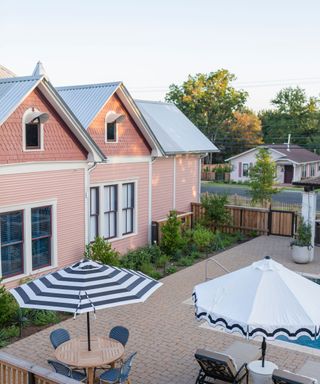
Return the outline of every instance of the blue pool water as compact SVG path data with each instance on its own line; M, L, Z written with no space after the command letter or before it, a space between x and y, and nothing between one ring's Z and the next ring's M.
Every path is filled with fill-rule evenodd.
M286 342L297 344L304 346L311 347L311 348L320 349L320 338L319 338L315 340L310 338L306 336L302 336L296 340L287 340L289 339L285 336L280 336L276 338L278 339L277 340L287 341Z

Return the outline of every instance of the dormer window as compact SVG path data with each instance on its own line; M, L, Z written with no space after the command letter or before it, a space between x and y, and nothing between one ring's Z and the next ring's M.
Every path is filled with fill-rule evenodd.
M43 124L48 120L49 116L47 113L40 112L32 108L25 112L23 119L23 150L27 151L38 150L44 150L43 129Z
M106 115L105 142L107 143L111 142L115 143L118 142L118 123L120 123L124 120L125 116L114 112L110 112Z

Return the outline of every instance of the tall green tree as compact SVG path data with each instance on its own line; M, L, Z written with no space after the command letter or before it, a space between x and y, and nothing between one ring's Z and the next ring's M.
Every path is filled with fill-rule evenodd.
M173 84L169 86L169 91L166 96L166 101L173 102L201 131L214 143L223 145L223 139L225 136L225 130L228 129L228 122L234 118L233 112L243 110L248 95L246 91L236 89L230 84L236 79L235 75L224 69L206 74L199 73L194 76L189 75L188 79L180 85Z
M303 145L311 150L320 143L320 133L319 128L320 126L319 99L314 97L308 97L304 89L288 87L281 90L271 102L274 108L272 109L260 112L259 116L261 120L264 139L266 143L276 143L283 144L291 133L292 143Z
M273 195L279 191L274 187L276 176L276 164L273 160L270 154L268 149L264 148L260 148L256 155L256 160L255 165L250 168L249 173L249 177L250 193L253 203L259 202L263 204L271 201Z

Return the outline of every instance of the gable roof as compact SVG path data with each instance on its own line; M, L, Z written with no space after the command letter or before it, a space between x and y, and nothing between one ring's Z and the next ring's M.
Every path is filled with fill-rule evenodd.
M166 154L191 153L197 153L218 152L218 148L177 108L174 104L161 102L137 100L135 101L141 112Z
M296 164L320 161L320 156L298 145L294 145L290 144L289 151L287 144L272 144L268 145L263 145L251 149L229 158L224 161L229 161L249 153L254 151L259 148L267 148L273 150L283 156L277 160L287 160Z
M72 86L56 87L56 90L76 116L84 128L87 129L97 115L109 99L116 91L121 84L121 82L95 84Z
M89 135L83 128L75 116L56 91L52 85L44 75L40 76L15 77L4 79L0 79L0 125L4 123L28 95L37 87L44 95L79 141L88 152L92 161L100 161L105 159L105 156Z

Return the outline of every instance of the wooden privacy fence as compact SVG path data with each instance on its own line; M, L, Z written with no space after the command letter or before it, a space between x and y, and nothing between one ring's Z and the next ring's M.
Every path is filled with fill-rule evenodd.
M0 383L3 384L79 384L79 381L74 380L65 376L63 376L45 368L37 366L29 362L15 357L4 352L0 352Z
M162 233L161 229L163 225L167 222L168 218L167 217L160 220L152 222L152 243L159 243L161 239ZM182 224L182 228L191 228L192 222L192 212L181 212L177 211L177 217Z
M297 216L295 212L289 211L280 211L264 208L244 207L231 205L227 205L226 207L230 213L231 219L230 224L217 227L213 223L213 227L227 233L241 232L247 234L255 232L259 235L264 235L271 234L283 236L293 236L296 226ZM191 208L193 220L193 224L195 224L204 218L205 211L201 204L202 203L191 203Z

